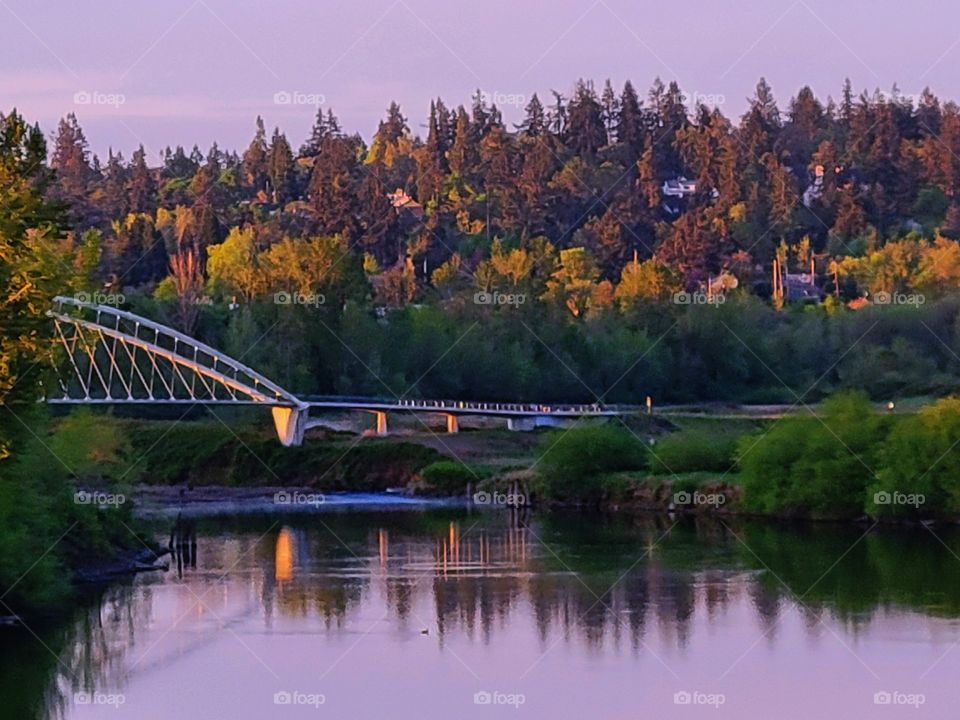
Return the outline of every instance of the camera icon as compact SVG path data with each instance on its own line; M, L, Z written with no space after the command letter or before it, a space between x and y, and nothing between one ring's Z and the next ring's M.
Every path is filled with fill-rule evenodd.
M874 304L882 305L886 305L891 303L892 298L890 293L885 291L880 291L874 294L873 299Z
M91 702L91 698L89 694L85 692L79 692L74 694L74 700L75 704L80 705L89 705Z
M691 503L692 499L691 494L686 491L681 491L674 494L673 501L675 505L687 505Z
M74 495L74 500L75 504L82 505L89 505L92 501L92 496L89 492L81 490L82 491L77 491Z
M674 693L673 700L675 705L687 705L691 704L692 700L691 692L686 691L679 691Z
M879 505L889 505L892 501L892 497L890 493L885 491L881 491L874 494L874 504Z
M479 691L474 694L473 699L475 705L487 705L491 704L493 699L491 693L486 691Z
M888 705L892 704L892 697L891 693L885 691L881 691L874 694L874 704L879 705Z
M473 494L473 500L474 504L483 505L490 504L491 500L491 494L485 491L479 491Z
M91 303L92 299L89 293L84 292L80 292L75 294L75 298L78 302L86 304Z
M273 697L273 701L275 705L287 705L291 704L293 699L291 693L286 691L277 691Z
M273 98L274 104L279 105L290 105L292 102L292 96L290 92L284 91L279 91L274 94Z
M289 505L292 501L292 497L290 493L285 491L281 491L274 494L274 503L280 505Z
M86 91L77 91L73 96L73 100L74 104L81 105L90 105L92 101L92 96L90 92Z
M674 304L681 305L687 305L691 304L692 297L690 293L684 292L678 292L673 294L673 300Z
M292 297L290 293L284 292L278 292L274 294L274 303L281 305L288 305L292 303Z
M484 305L489 305L493 303L494 297L493 293L485 292L479 292L474 294L474 300L475 304Z

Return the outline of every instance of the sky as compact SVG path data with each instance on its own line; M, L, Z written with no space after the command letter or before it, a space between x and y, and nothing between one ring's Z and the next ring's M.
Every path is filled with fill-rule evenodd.
M891 89L895 82L906 96L930 86L941 98L960 99L960 5L939 0L679 0L488 0L470 3L444 0L121 0L91 0L81 3L0 0L0 113L15 107L51 135L60 117L75 112L95 153L105 156L110 147L128 156L141 143L154 163L165 146L246 148L260 114L269 128L280 126L296 149L306 137L318 107L332 108L346 130L370 138L391 99L400 103L414 133L423 135L430 99L440 95L449 106L466 105L477 88L498 104L508 122L519 122L526 102L535 91L547 105L552 89L567 95L578 78L594 79L598 90L609 77L618 91L629 77L643 96L655 78L677 82L687 95L719 106L728 116L740 116L760 76L767 77L782 108L805 83L821 97L838 96L846 76L857 90Z

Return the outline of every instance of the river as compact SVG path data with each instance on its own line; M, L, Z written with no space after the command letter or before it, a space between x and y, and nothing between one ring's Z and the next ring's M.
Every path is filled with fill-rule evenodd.
M516 513L445 507L344 507L291 515L251 513L198 517L166 572L143 574L94 598L60 629L5 631L0 660L0 717L89 719L433 718L727 718L955 717L960 701L960 533L950 528L912 529L661 517L618 518L570 513ZM169 519L154 519L158 540L169 535Z

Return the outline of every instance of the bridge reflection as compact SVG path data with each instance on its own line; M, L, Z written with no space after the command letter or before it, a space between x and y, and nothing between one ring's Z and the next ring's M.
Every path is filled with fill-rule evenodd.
M878 609L911 608L924 614L960 617L960 577L942 570L960 544L960 534L943 530L945 547L929 543L925 534L879 530L862 539L862 529L826 526L787 528L766 523L654 517L618 522L580 516L522 516L432 511L423 513L332 513L310 517L222 519L179 524L174 545L183 558L167 577L139 576L133 585L111 589L95 606L81 613L68 636L54 641L60 664L47 667L55 681L45 702L50 717L69 703L64 699L81 688L121 688L128 677L147 675L210 648L227 629L268 637L376 632L402 638L426 634L443 647L452 642L489 644L516 631L532 628L543 649L558 643L575 645L586 652L644 653L649 645L685 651L697 626L730 626L752 613L754 632L775 643L784 612L799 613L812 640L823 636L822 619L829 619L855 633L872 621ZM836 572L823 573L843 555Z

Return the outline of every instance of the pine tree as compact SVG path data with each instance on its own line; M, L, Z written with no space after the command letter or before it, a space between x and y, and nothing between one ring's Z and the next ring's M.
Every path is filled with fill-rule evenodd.
M146 164L146 154L144 148L141 144L133 155L128 173L127 190L128 206L131 212L153 215L156 210L156 185L152 172Z
M75 115L71 112L59 122L50 166L56 171L57 183L66 195L73 198L81 198L88 191L88 187L93 178L93 170L91 166L87 141Z
M644 143L644 120L640 102L636 92L631 82L626 80L619 102L619 113L616 126L616 138L618 142L623 143L630 149L635 157L642 151Z
M270 147L268 162L268 171L273 203L283 203L290 199L293 192L294 170L294 163L292 151L286 138L277 127L273 134Z
M361 150L358 138L326 137L323 142L320 152L314 163L306 197L314 209L316 220L316 233L326 235L340 234L348 241L356 238L356 221L353 213L355 205L357 175L362 172L359 167L358 154Z
M256 132L253 140L243 155L242 166L244 176L243 181L245 186L255 194L265 193L269 182L268 163L268 148L266 140L266 133L263 120L259 115L256 121Z
M597 98L591 83L581 80L577 84L572 98L567 109L567 123L564 138L566 144L580 154L590 156L606 143L606 131L603 118L603 110Z
M535 92L525 107L525 119L517 128L522 134L531 137L538 137L546 132L546 116L543 106Z
M601 96L602 115L604 124L606 131L606 145L613 144L616 138L615 129L618 121L619 105L619 101L612 86L611 82L608 78L605 82L604 89Z

